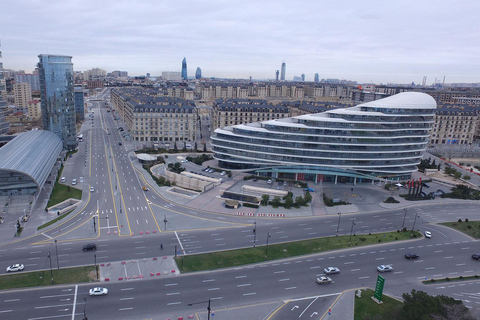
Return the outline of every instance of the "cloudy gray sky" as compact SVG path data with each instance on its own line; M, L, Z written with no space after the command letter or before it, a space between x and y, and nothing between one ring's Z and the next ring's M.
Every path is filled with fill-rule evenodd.
M180 71L183 57L187 59L189 77L199 65L205 77L247 78L251 76L255 79L273 78L284 60L287 65L287 80L305 73L307 80L313 80L314 73L319 73L320 78L335 78L378 83L421 83L425 75L429 84L446 76L446 82L480 82L480 1L470 0L396 0L334 0L273 0L234 1L224 0L171 1L153 0L21 0L4 1L0 5L0 36L4 68L32 72L41 53L69 55L73 57L74 69L80 71L98 67L107 71L126 70L131 75L151 74L160 75L162 71Z

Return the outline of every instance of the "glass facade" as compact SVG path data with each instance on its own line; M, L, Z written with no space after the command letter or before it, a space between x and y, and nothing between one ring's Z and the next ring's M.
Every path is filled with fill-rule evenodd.
M182 67L181 76L183 80L187 80L187 65L186 58L184 58L182 62Z
M56 134L62 139L64 148L71 151L77 147L76 130L76 122L74 92L74 79L72 57L55 55L42 54L38 56L39 60L38 67L39 71L41 94L41 103L43 128Z
M435 100L430 96L422 93L408 92L349 108L331 110L321 113L305 115L295 117L227 127L216 130L211 138L215 157L221 165L229 168L258 169L263 173L280 174L297 174L295 168L304 167L302 179L317 180L320 174L323 181L328 181L330 169L335 169L335 173L344 172L343 176L355 179L374 180L378 178L391 179L404 179L409 177L416 168L426 149L435 114L436 106ZM280 166L283 171L277 171Z

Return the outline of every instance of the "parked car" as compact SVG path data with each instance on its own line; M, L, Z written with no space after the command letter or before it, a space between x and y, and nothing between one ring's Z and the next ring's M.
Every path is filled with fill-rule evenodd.
M332 283L333 281L330 277L322 276L317 278L316 277L316 282L319 284L323 284Z
M222 171L221 174L222 176L226 175L226 171Z
M24 265L22 264L13 264L15 265L8 266L6 269L7 272L11 272L20 271L24 270Z
M417 259L420 257L417 254L413 253L406 253L405 256L406 259Z
M473 254L472 257L474 260L480 260L480 254Z
M267 182L267 184L272 184L273 183L271 179L268 179Z
M89 295L91 296L95 296L104 295L108 294L108 289L100 287L96 287L89 290Z
M431 238L432 236L431 232L429 231L425 231L425 233L424 233L426 238Z
M80 177L80 182L83 183L84 182L84 178L82 177Z
M327 274L336 274L340 272L340 270L336 267L328 267L324 269L324 273Z
M314 192L314 189L312 188L305 188L305 191L312 192Z
M377 267L377 271L382 272L382 273L385 272L389 272L393 271L393 268L389 265L381 265Z
M84 251L88 251L93 250L94 252L97 248L97 247L95 243L90 243L88 244L83 246L82 250Z
M72 185L76 185L77 183L77 179L73 179L72 181Z
M93 186L90 187L90 192L94 192L95 191Z
M65 177L61 177L60 181L61 183L65 183L66 182L66 178Z

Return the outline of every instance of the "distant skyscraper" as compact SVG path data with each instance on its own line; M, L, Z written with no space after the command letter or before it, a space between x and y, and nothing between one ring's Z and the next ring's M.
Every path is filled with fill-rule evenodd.
M280 80L284 81L285 80L286 72L286 66L285 62L282 62L281 71L281 76Z
M200 67L197 67L195 75L196 80L197 79L201 79L202 76L202 72Z
M301 77L301 81L304 82L305 80L305 74L302 74Z
M5 121L5 116L8 109L6 102L3 99L3 94L6 94L6 86L3 73L2 71L3 67L3 63L0 62L0 134L5 134L9 132L9 123ZM0 50L0 59L2 56L2 54Z
M24 74L15 74L15 82L17 83L21 83L25 82L29 83L32 91L40 91L39 78L38 74L26 74L22 73Z
M314 80L315 83L318 83L319 81L319 74L317 73L315 73Z
M182 62L182 68L181 75L183 80L187 80L187 64L185 56Z
M279 79L279 70L276 70L276 81L280 80Z
M56 134L61 138L65 149L72 150L76 148L77 144L74 93L74 76L72 58L71 56L62 56L56 55L42 54L38 56L39 58L38 67L39 71L43 128Z

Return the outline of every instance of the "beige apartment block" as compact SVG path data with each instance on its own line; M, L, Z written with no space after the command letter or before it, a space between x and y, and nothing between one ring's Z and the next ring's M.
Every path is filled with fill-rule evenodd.
M39 120L41 117L41 104L39 100L32 100L28 102L27 107L28 112L28 116L30 119L31 120Z
M468 105L446 104L445 105L439 106L436 111L434 124L432 130L431 138L429 142L430 145L469 145L475 142L475 140L478 136L480 116L480 111L477 107Z
M14 86L14 97L15 105L20 108L27 108L28 106L28 102L32 100L32 98L31 87L29 83L25 82L21 83L16 83Z

